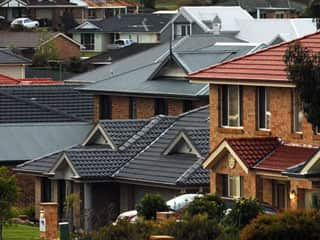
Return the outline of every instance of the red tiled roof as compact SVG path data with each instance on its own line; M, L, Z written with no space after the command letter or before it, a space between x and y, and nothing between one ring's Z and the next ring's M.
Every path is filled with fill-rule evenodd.
M275 137L262 137L260 138L239 138L225 139L229 145L243 162L247 167L252 167L257 163L264 158L280 145L281 143L279 139Z
M92 0L83 0L89 5L87 6L94 7L134 7L142 5L137 2L131 2L124 0L116 0L108 1L110 0L100 1L99 2Z
M210 67L191 74L188 77L192 79L199 79L203 80L207 79L235 81L243 80L248 81L261 81L283 83L290 83L287 77L286 67L283 58L285 52L289 45L297 41L301 42L301 45L308 48L314 52L320 52L320 31L289 42L284 43L247 55L216 65Z
M290 167L306 161L310 159L319 149L317 148L306 147L300 146L295 146L281 145L273 152L270 155L255 166L253 167L256 169L278 171L283 171Z
M63 81L57 81L53 80L50 78L27 78L19 79L15 78L2 74L0 74L0 85L31 85L50 84L63 84Z

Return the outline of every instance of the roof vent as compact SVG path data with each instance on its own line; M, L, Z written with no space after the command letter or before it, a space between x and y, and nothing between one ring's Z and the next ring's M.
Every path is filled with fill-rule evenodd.
M214 19L212 21L212 31L214 35L219 35L221 31L221 20L218 16L217 14Z

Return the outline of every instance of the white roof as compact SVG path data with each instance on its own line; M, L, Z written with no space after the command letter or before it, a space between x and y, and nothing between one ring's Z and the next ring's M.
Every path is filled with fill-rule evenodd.
M253 42L258 42L268 44L272 43L274 39L280 38L284 41L289 41L317 31L316 24L311 18L299 18L295 19L251 19L253 20L238 19L236 20L241 31L236 35L236 37L246 41Z
M250 20L254 18L245 10L238 6L203 6L195 7L181 7L178 11L186 17L186 18L198 23L198 24L206 33L213 30L207 26L204 22L211 21L217 16L221 19L221 32L235 32L240 31L236 20L242 20L240 19Z

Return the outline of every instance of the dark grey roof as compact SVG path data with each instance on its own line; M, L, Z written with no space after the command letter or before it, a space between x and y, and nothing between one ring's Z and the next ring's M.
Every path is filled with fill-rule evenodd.
M0 64L31 64L31 60L28 59L14 53L11 50L7 49L0 49Z
M200 171L201 165L200 163L204 157L208 154L209 148L209 113L208 107L205 106L182 115L161 136L151 145L144 151L139 154L132 160L126 164L113 176L117 179L137 181L138 182L163 184L174 185L186 185L209 184L209 176L206 170ZM166 149L170 144L178 135L181 131L185 132L199 152L200 152L203 158L199 158L198 156L191 154L175 153L166 155L164 153Z
M208 96L208 84L194 84L182 76L176 77L162 77L158 75L161 69L170 61L176 62L183 70L187 74L192 72L244 54L255 48L257 46L243 44L243 42L232 37L220 36L206 34L204 35L196 35L173 42L173 54L170 56L170 43L162 44L143 52L127 58L113 64L101 67L87 73L73 77L69 81L85 81L94 82L79 89L86 91L125 94L159 95L166 96L197 97ZM217 42L222 43L228 42L226 46L216 45ZM235 45L230 44L232 41Z
M74 122L93 121L93 96L73 89L76 86L68 85L27 85L22 86L0 86L0 123L24 123L47 122Z
M20 172L40 173L45 174L51 170L59 158L64 154L68 157L80 177L84 179L93 179L123 180L138 184L141 182L161 184L176 186L189 185L209 185L209 175L207 170L201 169L201 162L208 152L209 146L209 136L208 121L209 111L207 105L176 117L164 116L161 115L147 120L104 120L99 123L112 142L118 147L114 150L108 147L96 146L83 146L79 145L72 148L24 163L16 168ZM177 136L182 131L187 135L201 155L201 156L191 154L175 153L164 155L162 154L168 146Z
M51 123L23 124L0 124L0 162L10 162L30 160L40 156L46 155L65 148L68 148L79 143L88 133L92 126L91 124L85 123L77 123L73 122L71 123Z
M79 26L70 31L72 32L97 32L118 33L122 33L129 32L133 33L142 32L153 32L157 33L161 31L166 27L173 15L155 14L126 14L128 15L115 16L103 19L104 20L93 20L89 22L99 28L89 29L87 28L83 29L79 28Z
M135 54L142 52L151 48L160 44L137 44L135 43L131 45L130 46L118 49L110 49L106 52L84 60L85 63L98 64L114 63L115 62L128 57Z

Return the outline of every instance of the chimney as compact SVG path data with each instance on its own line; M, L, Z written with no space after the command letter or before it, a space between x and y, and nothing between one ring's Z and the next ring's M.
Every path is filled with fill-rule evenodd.
M218 16L217 14L214 19L212 21L212 33L215 35L219 35L221 31L221 20Z

